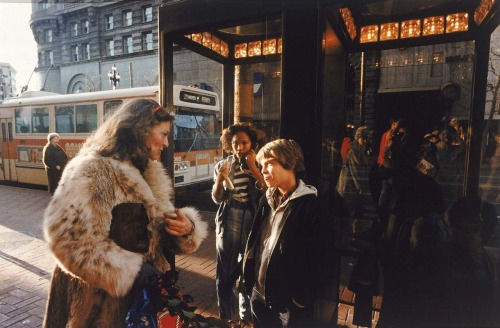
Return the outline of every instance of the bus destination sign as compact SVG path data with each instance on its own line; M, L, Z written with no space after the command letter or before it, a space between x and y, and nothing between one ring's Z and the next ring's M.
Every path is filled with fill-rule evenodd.
M185 91L181 91L180 94L180 100L186 102L212 106L216 105L216 101L215 96L207 95L201 95L193 92Z

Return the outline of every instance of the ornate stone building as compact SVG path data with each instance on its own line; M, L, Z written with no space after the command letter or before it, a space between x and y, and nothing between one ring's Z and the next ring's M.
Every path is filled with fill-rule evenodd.
M85 1L63 2L48 0L33 0L30 25L38 46L38 65L36 75L43 90L61 93L73 93L112 89L108 73L114 64L120 76L120 88L135 87L158 84L158 50L157 13L162 0L122 1Z

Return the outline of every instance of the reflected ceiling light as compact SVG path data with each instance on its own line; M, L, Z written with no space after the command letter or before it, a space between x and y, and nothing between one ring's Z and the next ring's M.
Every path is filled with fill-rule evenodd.
M421 34L421 22L418 18L413 20L408 20L401 22L401 37L402 39L406 38L419 37Z
M249 42L248 45L248 55L249 57L260 56L262 53L261 48L262 42L260 41L256 41L252 42Z
M235 50L234 57L237 58L243 58L247 57L247 43L242 43L240 44L236 44L235 46Z
M271 39L269 40L265 40L263 43L262 52L263 50L263 55L277 54L276 53L276 39Z
M398 39L399 35L398 36L399 30L399 25L396 21L391 23L381 24L380 27L380 41L391 40L393 40Z
M476 9L474 13L474 20L478 26L479 25L484 21L484 19L490 11L495 2L495 0L482 0L478 7Z
M346 27L346 29L351 39L354 40L357 35L357 29L352 16L351 11L347 8L341 8L340 10L341 16L343 20Z
M279 38L277 42L278 46L277 45L277 50L278 54L281 54L282 52L282 38Z
M457 13L455 14L451 14L446 16L446 33L458 32L467 31L468 29L468 13Z
M378 25L369 25L371 26L366 26L361 28L360 39L360 43L363 43L374 42L378 41L378 32L379 28Z
M444 33L444 17L442 16L436 16L432 17L424 18L423 25L423 36L435 35Z

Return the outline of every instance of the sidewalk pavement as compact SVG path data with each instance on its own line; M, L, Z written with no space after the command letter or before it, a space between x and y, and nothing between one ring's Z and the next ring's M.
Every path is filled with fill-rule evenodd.
M19 327L41 327L42 325L51 274L55 262L43 238L42 227L42 221L43 213L50 199L50 194L46 191L36 190L0 185L0 327L12 328ZM181 271L178 284L184 294L191 294L194 298L194 306L198 307L197 312L207 317L218 316L215 286L215 234L212 228L208 237L197 252L187 255L176 256L176 268ZM339 325L352 328L352 306L345 303L353 303L353 293L341 286L341 298L346 301L339 308ZM201 212L203 218L211 223L216 213L210 212ZM374 323L379 315L376 311L374 318Z

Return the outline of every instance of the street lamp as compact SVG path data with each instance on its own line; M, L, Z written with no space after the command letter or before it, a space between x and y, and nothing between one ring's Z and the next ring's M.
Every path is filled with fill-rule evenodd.
M108 73L110 84L113 88L114 91L118 85L119 87L120 76L114 63L111 69Z

